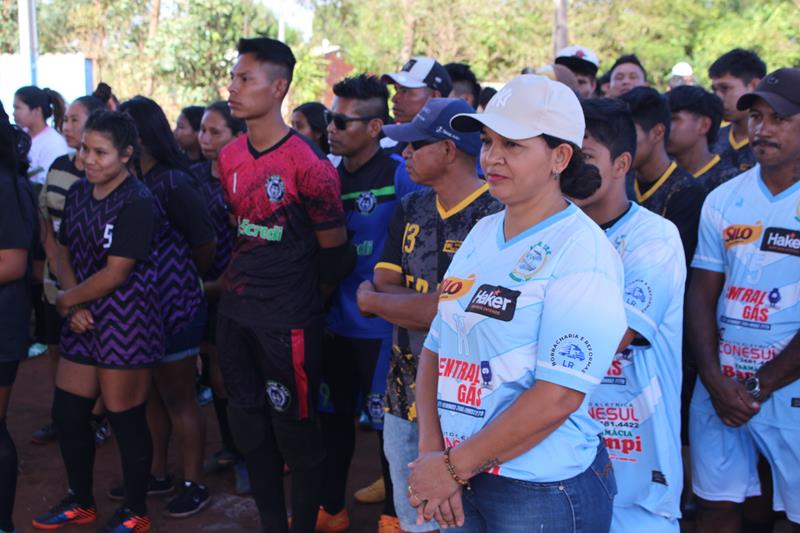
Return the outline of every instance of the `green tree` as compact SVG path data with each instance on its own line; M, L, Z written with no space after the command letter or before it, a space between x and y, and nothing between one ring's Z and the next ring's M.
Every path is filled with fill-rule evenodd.
M17 22L17 0L0 0L0 18L3 22L0 26L0 53L5 54L11 54L16 53L18 46L18 40L19 38Z

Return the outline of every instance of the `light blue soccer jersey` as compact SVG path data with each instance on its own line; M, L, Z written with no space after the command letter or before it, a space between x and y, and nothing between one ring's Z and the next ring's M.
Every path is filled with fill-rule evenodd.
M476 224L455 256L442 283L438 311L424 346L438 354L439 367L437 396L441 427L447 445L454 446L480 431L540 379L588 394L594 391L605 374L626 328L622 291L623 276L620 258L600 229L572 203L568 207L506 242L503 231L505 211L486 217ZM588 398L562 425L534 448L490 471L495 474L528 481L543 482L562 480L581 474L595 458L601 426L588 415Z
M723 184L709 194L704 204L701 216L698 246L691 267L724 273L725 281L717 306L717 324L720 336L719 355L723 375L741 379L751 376L764 364L780 353L800 329L800 182L777 195L772 195L761 178L760 164L751 169ZM780 427L800 428L800 379L777 391L762 404L760 411L752 420ZM699 380L693 398L693 407L709 413L714 412L708 393Z
M669 221L636 204L632 204L630 210L605 232L622 259L625 279L624 299L628 326L642 337L616 356L601 384L590 397L590 415L604 426L604 436L609 455L613 463L618 489L614 502L615 514L620 507L639 506L652 513L675 519L680 517L680 498L683 480L681 455L680 422L682 367L681 349L683 322L683 301L686 270L683 248L677 228Z

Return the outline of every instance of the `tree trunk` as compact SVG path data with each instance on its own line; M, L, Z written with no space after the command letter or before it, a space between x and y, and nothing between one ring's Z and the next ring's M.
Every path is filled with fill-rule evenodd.
M146 42L152 41L155 37L157 33L160 14L161 0L153 0L150 15L148 33ZM152 72L148 72L147 77L146 90L146 94L151 97L154 90L154 78Z
M555 8L555 15L553 37L553 45L554 49L553 54L555 56L559 50L567 46L569 41L568 38L568 0L554 0Z
M404 63L409 60L414 52L414 41L416 21L414 13L414 0L403 0L403 26L404 30L402 47L400 53L400 62Z

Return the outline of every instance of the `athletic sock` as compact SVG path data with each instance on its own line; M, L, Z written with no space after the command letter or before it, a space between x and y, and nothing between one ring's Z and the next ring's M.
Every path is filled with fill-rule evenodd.
M227 405L228 407L228 402L227 398L220 397L213 393L213 402L214 408L218 422L223 448L230 452L238 454L238 450L234 442L229 423Z
M56 387L53 400L52 416L58 433L58 440L68 479L70 490L81 505L94 506L93 489L93 468L95 456L95 447L93 431L90 422L92 409L95 403L95 398L87 398L68 392Z
M320 417L325 455L323 466L323 482L321 490L321 504L326 511L331 514L336 514L345 508L345 497L348 472L355 448L355 429L352 417L320 412Z
M12 520L12 514L15 498L18 467L16 447L7 429L5 418L0 418L0 530L7 531L14 531L14 526Z
M110 423L118 444L121 459L125 492L125 506L137 514L142 515L146 513L145 501L153 454L153 447L150 432L147 424L146 403L121 412L114 412L107 409L107 417Z

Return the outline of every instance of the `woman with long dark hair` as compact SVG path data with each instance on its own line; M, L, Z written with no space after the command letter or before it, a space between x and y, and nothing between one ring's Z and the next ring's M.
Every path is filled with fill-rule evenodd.
M178 144L190 163L196 163L203 159L198 139L198 135L200 131L200 125L205 109L203 106L192 105L183 108L177 119L175 128L173 134Z
M56 158L68 152L68 147L64 139L60 134L62 127L65 109L65 103L63 98L59 93L48 88L42 89L35 86L25 86L17 90L14 97L14 120L17 125L25 129L31 137L32 143L29 155L30 167L27 176L35 183L40 184L44 182L48 170ZM47 120L53 116L54 128L47 126Z
M27 134L11 125L8 116L0 102L0 533L10 533L15 530L12 520L18 468L16 449L6 424L6 417L11 391L20 361L27 356L30 306L29 280L32 268L32 251L38 238L35 202L30 183L25 177L28 166L27 154L31 141Z
M324 105L318 102L307 102L295 108L292 113L291 118L291 125L294 130L315 142L326 156L330 152L329 143L327 133L327 122L325 116L328 110Z
M131 174L129 166L137 151L139 134L129 116L109 111L98 111L88 118L82 137L81 156L85 166L86 179L75 182L68 192L59 235L57 275L63 289L58 294L56 305L61 315L68 317L60 341L62 355L58 364L52 414L69 483L68 495L51 509L34 519L33 527L49 531L71 524L93 523L97 517L93 490L94 438L90 420L97 397L102 397L119 447L124 483L124 504L100 533L148 532L151 524L145 504L149 468L152 458L152 444L146 418L146 403L152 379L152 367L164 355L164 333L160 316L156 261L156 238L160 217L159 207L149 190Z
M154 370L154 387L148 407L148 418L154 442L154 456L148 494L168 494L174 489L166 471L170 425L175 430L180 444L184 478L180 493L168 502L165 511L168 516L179 517L189 516L203 509L210 501L207 487L201 483L205 438L204 422L197 399L195 385L196 362L207 317L199 278L206 274L213 264L216 240L206 204L188 167L188 163L175 140L164 112L156 102L145 97L138 96L121 104L119 110L131 116L137 125L142 143L142 150L137 162L139 176L156 198L165 215L157 237L158 261L158 283L161 300L162 319L167 336L165 357ZM118 487L108 494L114 500L124 496Z

